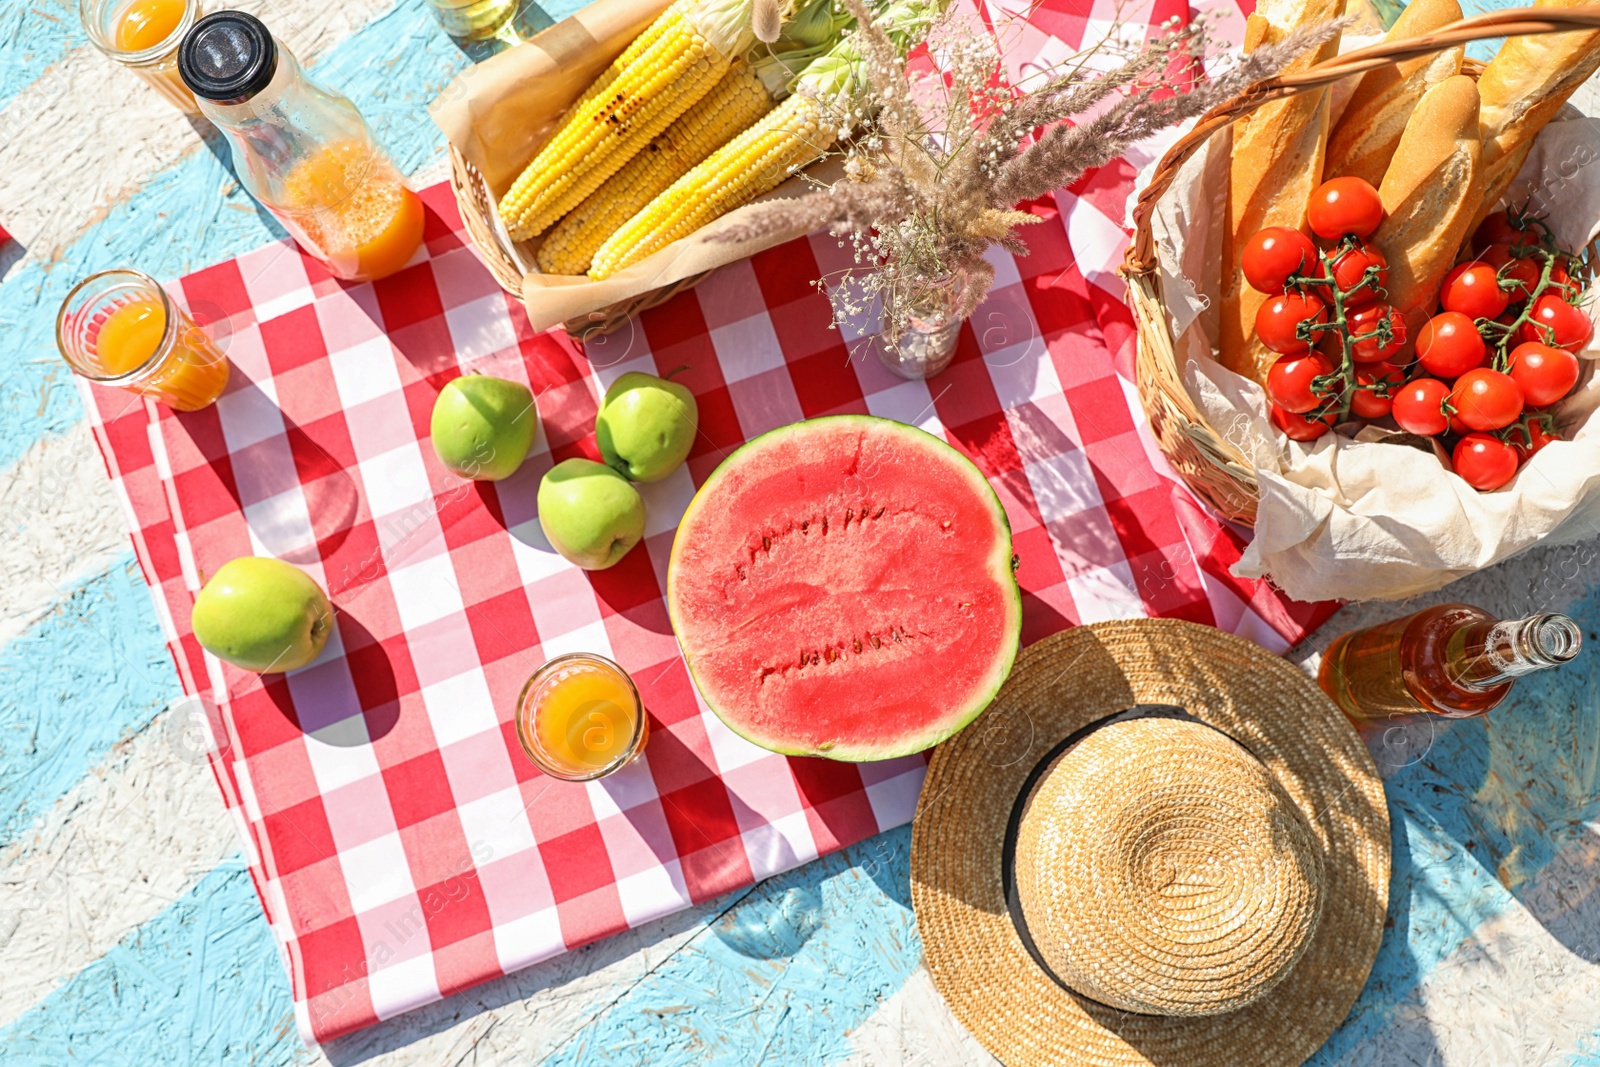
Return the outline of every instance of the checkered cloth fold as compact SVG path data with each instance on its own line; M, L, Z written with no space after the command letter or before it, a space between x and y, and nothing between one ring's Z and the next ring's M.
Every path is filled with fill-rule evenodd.
M1329 608L1288 603L1268 588L1229 576L1242 536L1200 508L1172 475L1143 425L1131 375L1134 330L1112 270L1126 239L1120 220L1133 169L1121 162L1030 208L1045 221L1028 229L1029 257L996 256L997 286L963 332L955 365L930 383L903 381L852 353L811 281L848 263L830 237L800 239L737 264L584 350L559 333L537 335L467 246L448 188L429 188L425 248L406 270L379 283L345 286L283 242L177 280L171 293L222 341L235 370L227 393L211 409L184 416L97 386L82 391L187 692L206 701L213 771L238 828L264 909L287 958L301 1035L319 1042L782 871L910 820L923 773L922 757L859 765L775 756L734 737L698 700L672 636L662 595L673 528L697 485L743 440L794 419L866 411L938 432L977 462L999 492L1013 526L1027 642L1078 622L1143 614L1210 622L1279 649L1322 620ZM564 457L596 454L591 430L598 396L621 372L677 369L699 401L702 433L684 470L643 490L650 516L644 543L612 570L586 574L555 556L541 536L533 507L539 476ZM604 781L574 785L542 777L521 754L510 716L523 680L549 656L580 650L610 655L634 675L651 716L651 740L640 761ZM253 676L205 655L190 630L189 611L205 576L240 554L271 554L301 565L331 592L338 628L318 663L289 675ZM467 369L528 382L543 421L531 458L512 479L466 484L444 471L426 440L439 388ZM1073 43L1086 24L1046 4L1032 18L1048 41Z

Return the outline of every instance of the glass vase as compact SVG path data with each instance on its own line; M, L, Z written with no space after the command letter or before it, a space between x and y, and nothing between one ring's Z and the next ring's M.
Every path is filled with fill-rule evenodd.
M958 314L967 283L965 275L959 272L926 281L901 297L892 296L886 301L883 329L874 341L880 360L890 371L903 378L914 380L931 378L946 369L953 360L964 319ZM898 299L904 302L906 314L897 324L894 302Z

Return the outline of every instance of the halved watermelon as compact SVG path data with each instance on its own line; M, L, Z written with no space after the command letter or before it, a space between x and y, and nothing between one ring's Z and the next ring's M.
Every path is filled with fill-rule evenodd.
M720 464L690 503L675 537L668 570L667 601L677 639L705 703L734 731L770 751L856 761L880 759L921 751L954 734L987 707L1011 669L1019 644L1022 601L1013 574L1010 526L994 490L972 462L942 440L912 426L868 416L834 416L784 426L748 442Z

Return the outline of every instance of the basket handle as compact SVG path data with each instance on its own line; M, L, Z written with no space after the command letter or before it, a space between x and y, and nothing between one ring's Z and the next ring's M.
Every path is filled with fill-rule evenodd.
M1123 274L1152 274L1158 266L1149 221L1156 202L1167 192L1183 164L1210 136L1265 103L1321 88L1341 79L1476 40L1557 32L1578 29L1600 29L1600 3L1577 9L1528 8L1507 9L1463 19L1437 31L1416 37L1378 43L1325 60L1303 71L1266 80L1203 115L1189 132L1174 143L1157 167L1148 186L1140 193L1133 212L1135 234L1124 260Z

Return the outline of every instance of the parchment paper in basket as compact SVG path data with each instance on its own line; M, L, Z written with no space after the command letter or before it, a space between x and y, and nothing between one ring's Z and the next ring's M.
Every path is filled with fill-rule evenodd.
M429 107L431 116L457 150L482 173L496 197L504 194L552 131L561 114L667 5L666 0L599 0L520 45L461 73ZM532 268L539 240L521 243L516 249L524 275L523 301L534 330L542 330L746 257L799 236L801 232L774 233L760 240L726 243L711 241L709 235L740 220L744 207L600 283L581 276L542 275ZM760 200L799 195L807 189L804 179L795 176ZM831 181L842 175L836 165L823 164L808 171L816 180Z
M1579 390L1559 408L1560 422L1572 440L1551 445L1534 457L1506 489L1481 494L1444 469L1432 452L1329 434L1307 447L1277 438L1266 421L1266 400L1261 386L1225 369L1212 358L1230 136L1224 132L1194 155L1156 211L1152 229L1161 258L1163 294L1173 320L1187 387L1209 420L1254 461L1261 486L1254 539L1233 571L1244 577L1267 577L1298 599L1398 599L1428 591L1541 543L1570 543L1600 534L1600 428L1591 417L1600 403L1599 349L1587 351ZM1511 194L1521 200L1534 188L1551 205L1550 220L1564 247L1581 250L1600 230L1600 120L1564 116L1543 131Z

